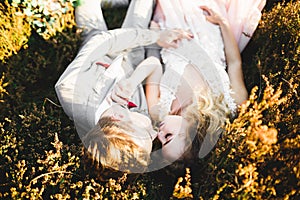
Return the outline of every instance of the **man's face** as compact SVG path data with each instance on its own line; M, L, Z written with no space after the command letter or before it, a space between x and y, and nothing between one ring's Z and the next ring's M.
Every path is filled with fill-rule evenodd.
M115 104L109 109L103 113L101 117L105 117L103 116L109 117L113 120L128 123L133 130L132 132L126 133L136 144L150 154L152 149L152 142L157 136L157 132L153 130L152 123L151 125L151 120L146 116L140 113L130 111L127 107L122 106L118 104Z

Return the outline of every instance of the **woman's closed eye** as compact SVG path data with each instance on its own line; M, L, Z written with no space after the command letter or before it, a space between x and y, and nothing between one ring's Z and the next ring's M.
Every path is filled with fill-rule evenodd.
M173 134L171 133L167 133L165 136L166 142L163 144L165 145L169 143L173 138Z

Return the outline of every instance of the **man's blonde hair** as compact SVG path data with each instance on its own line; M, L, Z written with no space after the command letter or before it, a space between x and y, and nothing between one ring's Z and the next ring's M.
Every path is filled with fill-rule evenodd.
M129 173L131 172L138 171L142 172L148 164L150 157L143 149L134 142L130 136L134 130L131 123L125 123L121 121L114 121L109 117L102 117L96 125L83 139L84 146L86 147L85 154L87 154L89 158L93 160L94 165L101 168L106 168L125 172Z

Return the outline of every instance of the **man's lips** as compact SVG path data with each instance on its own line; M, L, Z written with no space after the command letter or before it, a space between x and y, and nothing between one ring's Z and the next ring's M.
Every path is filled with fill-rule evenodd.
M162 122L159 124L159 128L161 128L164 124L164 122Z

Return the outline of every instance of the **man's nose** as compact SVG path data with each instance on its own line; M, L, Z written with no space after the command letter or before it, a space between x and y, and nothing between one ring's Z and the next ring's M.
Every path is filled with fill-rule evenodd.
M162 130L164 126L164 122L161 122L159 125L159 131L163 131Z

